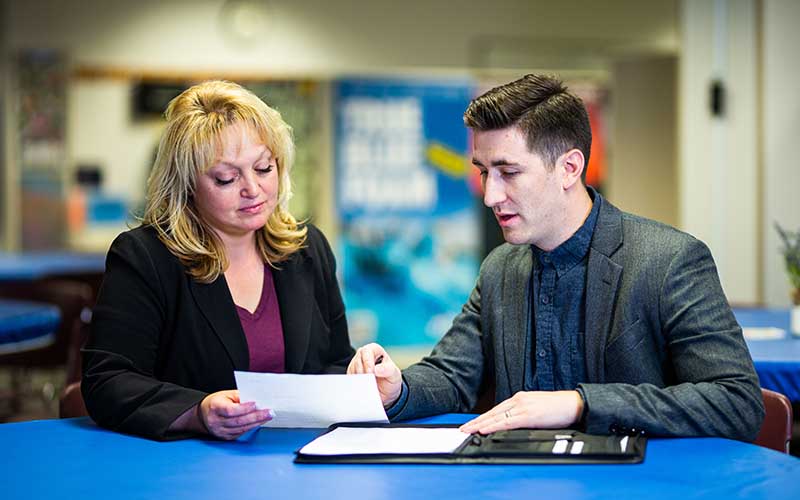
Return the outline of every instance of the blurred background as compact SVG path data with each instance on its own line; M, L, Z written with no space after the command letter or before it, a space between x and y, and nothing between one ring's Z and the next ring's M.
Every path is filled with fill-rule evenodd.
M36 403L13 403L6 420L55 416L58 392L74 375L75 356L102 273L102 256L118 233L134 225L161 130L165 104L189 85L214 77L241 82L278 110L294 128L297 147L292 212L317 224L335 246L354 346L377 340L388 346L403 365L419 360L445 331L473 286L481 259L503 239L482 204L477 180L468 159L469 138L460 118L470 99L491 87L531 72L557 73L585 100L595 134L588 180L620 208L676 226L709 243L728 297L734 305L788 307L791 292L774 222L793 230L800 228L800 168L794 148L800 138L800 67L798 63L800 3L792 0L564 0L559 2L532 0L459 1L289 0L3 0L0 6L0 248L9 260L7 277L0 276L0 293L14 297L26 286L78 281L84 288L64 294L82 296L69 314L59 301L61 329L70 324L73 332L44 372L27 358L8 361L0 350L0 389L36 394ZM15 258L46 253L82 262L29 277L15 275Z

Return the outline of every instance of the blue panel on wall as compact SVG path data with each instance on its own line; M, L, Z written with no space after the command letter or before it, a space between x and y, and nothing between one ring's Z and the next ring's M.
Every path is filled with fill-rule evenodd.
M340 81L336 88L336 151L337 205L342 223L340 255L344 290L353 343L357 346L374 340L385 345L422 347L433 344L446 330L468 296L477 274L480 239L478 199L470 190L468 179L472 169L467 159L468 139L462 116L474 92L474 84L463 81L428 82L373 80Z

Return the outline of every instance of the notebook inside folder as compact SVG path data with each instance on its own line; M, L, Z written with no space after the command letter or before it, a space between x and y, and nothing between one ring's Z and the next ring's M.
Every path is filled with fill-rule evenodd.
M536 464L638 463L643 462L647 439L643 436L611 436L586 434L571 429L545 430L518 429L498 432L484 436L459 432L457 425L413 424L334 424L326 432L296 452L295 463L430 463L453 464Z

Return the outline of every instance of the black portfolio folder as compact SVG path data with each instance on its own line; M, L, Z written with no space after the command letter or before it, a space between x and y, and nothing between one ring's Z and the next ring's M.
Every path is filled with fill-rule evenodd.
M296 451L295 463L354 463L475 464L580 464L641 463L644 458L647 439L643 436L619 436L591 435L568 429L546 430L517 429L497 432L484 436L475 434L468 436L453 452L441 453L358 453L316 454L303 453L303 449ZM453 428L459 425L411 424L334 424L318 439L342 427L371 429L380 428Z

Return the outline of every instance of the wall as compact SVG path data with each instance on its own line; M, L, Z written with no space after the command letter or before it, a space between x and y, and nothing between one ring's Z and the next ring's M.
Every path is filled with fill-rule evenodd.
M501 0L491 3L474 1L453 3L422 0L393 1L345 0L289 0L246 1L196 0L168 1L86 0L79 2L56 0L31 0L13 3L11 37L13 47L63 47L79 64L170 70L200 70L282 74L329 75L356 72L380 72L426 68L460 69L472 67L474 61L502 57L511 60L514 67L530 67L530 59L515 61L497 51L544 52L555 46L571 47L581 40L591 40L594 52L601 53L604 47L616 47L620 50L675 51L678 45L675 0L644 2L633 0L606 1L600 10L592 0L568 0L556 3L543 0ZM243 41L246 26L239 29L231 5L250 5L250 10L242 12L255 22L254 37ZM509 39L517 39L512 45L504 42Z
M758 188L758 170L757 7L755 0L685 0L682 4L683 41L680 68L679 142L680 146L679 165L680 226L708 244L716 261L722 283L730 302L740 304L760 303L759 239L760 223L758 216L760 194ZM713 115L710 108L710 87L713 80L720 80L725 90L725 110L720 116Z
M800 140L800 94L797 89L800 78L800 64L797 59L800 48L800 31L797 26L800 19L800 3L792 0L764 0L761 54L762 59L761 104L763 108L761 136L763 143L763 169L762 230L760 241L762 241L764 298L768 304L785 306L789 304L789 285L782 258L779 252L780 243L773 225L777 220L785 229L800 231L800 162L797 151Z
M7 115L5 111L5 100L6 84L5 84L7 72L6 40L7 30L5 26L6 19L5 4L5 0L0 0L0 199L5 201L8 195L7 182L5 175L7 171L6 167L5 130L5 119ZM5 249L3 244L7 239L7 223L5 215L7 211L6 203L0 203L0 250Z
M8 8L6 0L0 0L0 250L10 250L16 246L19 233L19 221L17 211L13 209L19 202L15 188L17 184L16 170L8 167L11 163L12 148L11 141L13 126L12 122L14 116L10 111L8 106L11 101L11 91L10 86L11 80L9 58L8 24L9 24Z
M708 242L715 256L726 292L732 302L785 306L789 304L789 286L774 225L778 221L787 229L800 230L800 197L796 194L800 183L800 170L794 153L800 129L800 95L797 91L800 69L796 56L800 43L797 22L800 17L800 4L790 0L686 0L681 4L682 52L680 71L680 192L681 226ZM727 90L727 110L723 118L713 118L708 111L708 85L713 78L720 78Z
M159 118L139 120L132 119L131 104L131 87L128 81L107 79L73 81L69 87L68 100L70 107L68 129L69 155L73 164L95 164L112 173L105 183L106 190L113 194L125 195L134 190L143 194L148 169L152 162L163 123ZM134 196L134 201L141 201L141 196Z
M658 57L654 58L637 58L621 60L614 65L612 88L612 111L614 128L609 177L608 196L618 207L672 225L678 225L676 118L677 62L675 57Z
M296 75L326 77L351 74L449 75L470 72L484 76L508 69L502 80L518 76L524 68L546 67L565 68L577 73L608 70L610 60L622 53L676 53L678 44L676 0L653 2L646 5L634 0L612 1L599 10L592 1L574 0L554 4L545 1L509 0L490 4L474 1L460 3L458 9L445 2L414 0L399 2L355 0L335 2L319 0L228 2L218 0L129 2L120 0L69 2L57 0L35 0L14 3L10 10L9 42L13 50L28 47L50 47L65 51L77 72L96 76L75 78L69 88L68 168L87 162L103 166L108 191L126 195L135 203L139 197L159 126L153 122L130 122L128 109L131 78L138 74L220 76L235 79L248 76L264 78ZM250 5L249 19L258 20L256 36L247 40L230 15L230 5ZM321 201L319 225L332 236L336 231L331 191ZM330 179L333 175L328 144L320 176Z
M789 292L772 223L777 220L787 227L800 228L800 198L795 193L800 173L792 147L797 141L800 99L795 89L800 71L796 55L800 42L797 26L800 4L792 0L674 0L650 2L627 0L604 2L602 9L592 0L555 2L519 0L450 3L413 0L402 2L355 0L273 0L249 3L266 6L263 12L249 17L263 22L255 37L245 41L225 18L222 0L128 2L124 0L31 0L0 3L8 15L0 18L0 52L11 53L23 47L52 47L66 51L75 66L180 73L328 76L358 73L484 73L487 66L517 75L524 68L600 68L623 53L680 55L678 70L678 144L678 218L680 225L708 242L718 261L726 289L733 301L786 305ZM129 125L119 120L127 104L122 80L81 81L70 88L70 123L108 117L107 126L92 125L101 133L74 132L67 138L71 164L86 160L115 165L108 179L112 186L139 186L149 140L147 125ZM15 172L13 163L0 158L5 212L0 234L5 247L16 245ZM611 197L626 208L653 216L645 201L656 201L659 190L628 190L629 182L610 185ZM715 73L721 71L728 90L730 110L724 123L714 122L708 114L708 83ZM638 142L617 138L618 170L633 173L641 153L634 150ZM616 116L622 130L637 131L624 116L626 104L620 101ZM0 92L9 93L10 68L0 66ZM632 76L632 57L624 60L613 70ZM658 218L669 221L668 200L661 200ZM5 141L5 158L13 157L13 143ZM3 121L13 130L14 117L7 111ZM113 101L100 103L92 93L113 97ZM91 102L88 112L79 111L76 102ZM616 75L614 85L635 85ZM113 135L114 144L101 139L105 134ZM615 100L627 99L626 94L616 93Z

